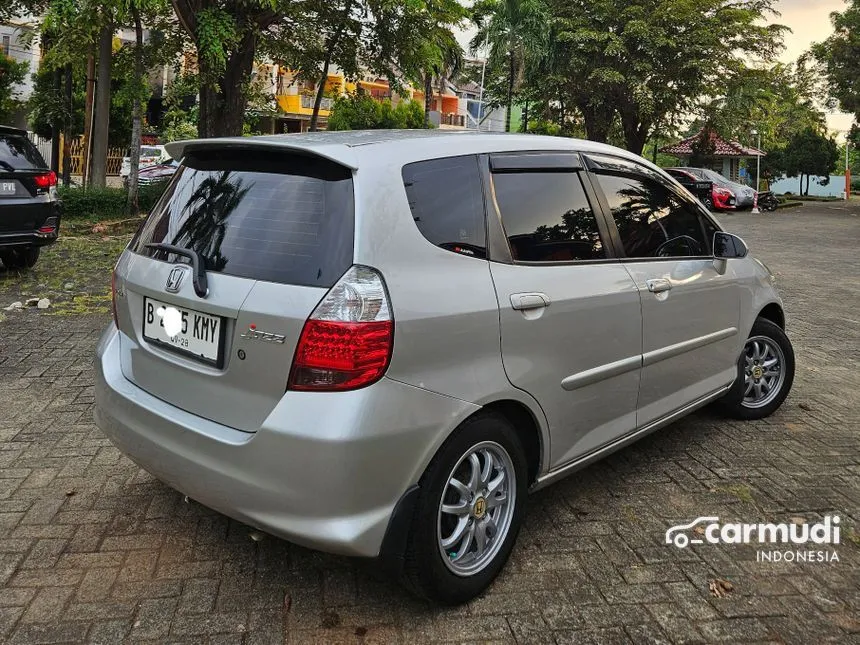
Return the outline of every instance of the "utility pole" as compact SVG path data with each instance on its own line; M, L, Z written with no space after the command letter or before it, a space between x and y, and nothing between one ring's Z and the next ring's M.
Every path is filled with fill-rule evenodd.
M92 133L93 116L94 96L95 85L96 81L95 76L95 55L92 47L87 59L86 76L86 94L84 114L84 130L82 156L82 184L86 186L90 176L90 157Z
M846 201L850 201L851 197L851 181L850 160L849 156L850 140L847 132L845 145L846 151L845 174L845 196Z
M760 186L760 162L761 158L760 141L760 134L756 129L751 132L757 137L756 156L757 163L756 170L756 181L754 197L754 205L751 214L757 214L761 213L758 207L758 193Z

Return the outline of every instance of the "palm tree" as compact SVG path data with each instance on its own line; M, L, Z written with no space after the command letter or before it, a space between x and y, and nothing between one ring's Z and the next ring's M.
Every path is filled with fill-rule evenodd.
M506 112L505 130L509 132L514 94L522 82L527 66L543 57L547 51L550 18L550 14L544 0L481 0L473 5L473 19L479 28L470 45L472 52L478 51L485 43L489 45L489 68L494 69L506 69Z
M467 15L466 9L456 0L438 0L425 3L420 11L410 15L408 32L419 36L401 39L405 44L398 53L398 64L409 79L423 87L424 97L425 126L429 126L429 116L432 104L433 81L436 80L440 89L444 87L445 80L456 74L462 66L463 52L451 28L460 25Z

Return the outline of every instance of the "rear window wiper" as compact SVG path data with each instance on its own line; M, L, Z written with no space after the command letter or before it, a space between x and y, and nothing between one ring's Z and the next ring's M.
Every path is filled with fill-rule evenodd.
M0 160L0 167L2 167L10 171L11 171L15 172L16 168L7 162L3 160Z
M144 245L148 248L162 251L186 257L191 260L193 272L193 284L196 295L201 298L205 298L208 294L208 284L205 266L200 255L194 250L165 243L151 243Z

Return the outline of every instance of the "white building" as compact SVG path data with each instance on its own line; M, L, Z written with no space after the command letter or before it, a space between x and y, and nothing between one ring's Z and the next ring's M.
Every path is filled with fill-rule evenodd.
M33 92L33 82L32 75L36 73L38 69L41 55L41 50L38 31L38 19L31 16L11 18L8 22L0 24L0 51L16 61L29 63L29 70L23 82L13 87L13 96L20 101L26 101ZM26 128L27 124L26 110L21 109L9 125Z

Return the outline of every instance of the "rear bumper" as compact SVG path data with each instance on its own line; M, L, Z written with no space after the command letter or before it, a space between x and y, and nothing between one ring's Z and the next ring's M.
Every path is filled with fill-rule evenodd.
M416 483L441 438L479 407L386 378L365 389L340 393L287 392L256 433L242 432L189 413L148 394L123 376L120 365L119 332L111 325L98 343L96 366L96 424L124 454L165 483L207 506L243 522L307 547L346 555L371 557L379 555L391 514L401 496Z
M60 201L50 201L22 204L0 203L0 247L44 246L54 243L57 239L61 222L62 208ZM52 218L54 229L51 233L40 233L38 229Z

